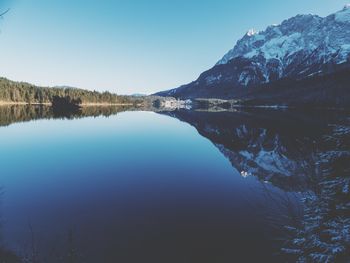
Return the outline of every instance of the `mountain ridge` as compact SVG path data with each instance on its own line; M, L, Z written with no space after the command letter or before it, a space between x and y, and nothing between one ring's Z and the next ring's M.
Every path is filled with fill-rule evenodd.
M350 9L348 5L340 11L325 17L314 15L298 15L283 21L280 25L269 26L266 30L259 32L251 30L238 41L234 48L224 55L222 59L210 69L202 73L197 80L178 88L158 93L157 95L181 98L229 98L235 97L235 93L237 89L254 87L268 84L284 79L289 79L296 81L315 76L330 74L335 72L337 68L347 68L350 63Z

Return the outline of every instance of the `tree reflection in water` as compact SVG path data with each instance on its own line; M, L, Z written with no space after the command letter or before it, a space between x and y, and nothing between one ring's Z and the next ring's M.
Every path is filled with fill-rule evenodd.
M236 112L216 112L179 110L161 113L174 117L195 127L199 134L210 140L231 163L233 168L244 177L254 177L260 180L263 197L259 202L249 202L250 192L246 193L247 202L253 210L263 211L261 216L270 226L268 235L276 236L276 257L284 257L286 253L292 262L297 260L314 261L318 258L331 260L345 260L349 250L347 243L350 239L349 202L350 127L348 113L344 112L325 112L317 111L307 112L297 111L255 110ZM59 118L72 119L93 116L111 116L129 108L116 107L83 107L77 112L61 115L55 114L50 106L2 106L0 110L0 125L5 126L14 123L34 120ZM75 244L74 228L70 228L64 238L55 245L50 245L50 260L54 258L59 262L78 262L82 261ZM0 249L0 256L8 258L8 262L18 262L16 256L4 249ZM26 253L37 256L27 257L27 262L39 262L40 250L35 253ZM32 240L36 239L34 226L30 226ZM275 188L266 186L271 183Z
M76 108L69 110L54 110L52 107L44 105L7 105L3 106L0 106L0 126L6 126L10 125L14 123L25 122L42 119L74 119L88 117L94 117L103 116L107 117L127 110L131 107L123 106L105 106L101 107L95 106L82 107L78 109Z

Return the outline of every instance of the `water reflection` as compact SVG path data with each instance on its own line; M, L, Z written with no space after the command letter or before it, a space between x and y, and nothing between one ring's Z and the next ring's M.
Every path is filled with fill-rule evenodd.
M264 181L268 181L285 190L293 191L314 188L313 182L317 179L319 152L323 150L327 142L324 137L332 133L332 125L339 125L346 120L347 114L343 112L317 111L310 112L269 110L264 109L256 110L233 112L182 111L168 112L167 114L194 126L201 135L209 139L230 161L233 167L239 171L243 177L255 176Z
M3 235L3 225L2 206L2 198L4 193L2 187L0 187L0 258L1 262L8 263L20 263L20 259L16 254L9 250L6 246L7 245L4 240Z
M4 105L0 107L0 126L7 126L14 123L22 122L26 122L34 120L45 119L74 119L88 117L94 117L103 116L107 117L130 109L130 107L126 106L92 106L84 107L77 109L65 111L54 109L50 106L40 105Z
M349 120L347 112L308 112L265 110L230 112L219 112L177 110L160 114L124 113L103 122L99 119L80 122L68 121L72 131L67 138L53 137L49 146L31 148L3 149L4 157L25 161L24 169L3 164L4 181L13 186L8 201L15 207L11 223L7 225L12 245L29 262L139 262L149 260L156 262L255 262L259 259L270 262L296 261L296 256L304 257L302 246L317 251L308 244L296 245L295 240L315 240L315 232L311 237L305 230L307 217L315 218L320 215L310 213L310 206L329 209L324 214L321 233L327 224L345 225L333 220L345 220L348 214L346 185L349 185ZM127 109L108 107L88 107L67 115L56 115L50 107L30 106L0 107L0 124L4 126L14 123L40 119L75 119L90 116L111 116ZM330 196L329 182L335 180L338 194ZM203 140L190 126L163 115L174 117L196 128L199 134L211 141ZM86 134L86 127L99 126L100 130ZM30 133L29 138L37 141L41 138L40 134ZM69 127L60 122L55 128ZM340 213L334 209L339 206L343 207ZM30 156L34 149L37 156ZM346 249L338 253L348 253Z
M255 176L261 180L269 182L287 191L302 191L300 198L303 202L303 212L289 213L285 216L298 215L284 227L287 234L281 249L285 256L282 260L293 262L345 262L349 260L350 249L349 245L350 235L350 209L349 205L350 195L350 116L348 112L338 111L306 111L290 110L286 111L270 110L254 110L248 111L215 113L211 112L181 111L166 113L195 127L201 135L209 139L230 161L233 167L239 171L243 177ZM284 206L289 207L288 196ZM277 218L271 218L270 223L274 222ZM279 203L284 199L278 196Z

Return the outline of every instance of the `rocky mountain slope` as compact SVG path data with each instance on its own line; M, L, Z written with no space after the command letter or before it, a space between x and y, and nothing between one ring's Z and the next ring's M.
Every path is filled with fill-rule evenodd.
M279 25L269 26L265 31L259 32L251 30L241 39L237 43L235 47L231 50L211 69L201 74L197 80L191 83L172 90L158 93L158 95L185 98L241 98L246 92L262 85L268 86L280 80L287 80L297 85L299 80L310 79L325 75L331 75L338 71L350 69L350 5L347 5L340 11L323 18L316 15L299 15L284 21ZM346 80L341 86L348 86Z

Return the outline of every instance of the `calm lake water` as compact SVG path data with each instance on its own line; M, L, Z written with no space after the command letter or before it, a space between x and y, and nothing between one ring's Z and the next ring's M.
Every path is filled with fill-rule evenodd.
M19 117L21 110L13 109L1 115L5 126L0 127L1 199L1 241L3 246L22 256L34 257L40 262L266 262L279 261L278 252L284 237L283 226L298 218L302 213L299 198L309 186L314 164L312 158L322 134L326 132L333 116L314 114L307 117L303 114L277 111L239 112L224 112L220 113L181 111L157 113L149 112L125 112L103 116L68 119L56 119L37 110L29 116Z

